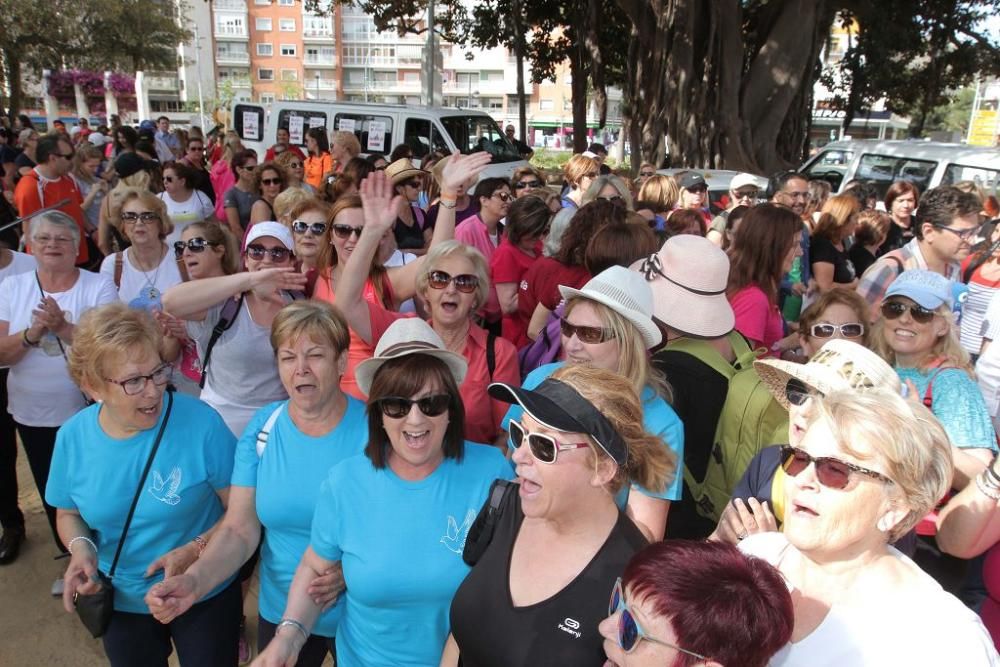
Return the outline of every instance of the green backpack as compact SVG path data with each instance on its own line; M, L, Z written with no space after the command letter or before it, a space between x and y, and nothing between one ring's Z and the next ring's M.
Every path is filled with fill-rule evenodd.
M696 503L698 514L717 522L735 487L754 456L765 447L787 441L788 413L773 397L754 368L753 363L764 351L751 349L744 338L735 330L727 336L736 357L732 365L714 348L705 341L685 338L669 343L668 350L688 353L712 368L728 380L728 390L716 428L714 445L702 480L697 480L686 465L684 472L684 479Z

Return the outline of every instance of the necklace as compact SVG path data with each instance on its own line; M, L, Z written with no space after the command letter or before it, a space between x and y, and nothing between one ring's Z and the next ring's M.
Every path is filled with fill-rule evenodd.
M132 261L133 266L142 274L145 280L146 284L140 291L140 297L150 302L158 302L160 298L161 293L155 285L162 262L163 255L161 246L161 252L151 279L148 272L143 269L136 261ZM133 259L130 255L130 259Z

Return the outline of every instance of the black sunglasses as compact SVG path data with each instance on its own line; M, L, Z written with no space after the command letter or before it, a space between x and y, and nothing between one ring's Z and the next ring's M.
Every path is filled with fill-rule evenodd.
M785 394L786 398L791 405L802 406L811 398L818 393L812 390L802 382L795 378L790 378L787 383L785 389Z
M281 185L282 183L281 178L261 178L261 184L266 186L277 185Z
M194 253L202 253L208 246L216 247L218 243L208 241L201 237L194 237L186 241L177 241L174 243L175 257L181 258L185 249L189 249Z
M878 472L832 457L814 457L803 450L786 444L780 448L781 463L782 467L788 475L795 477L804 471L811 463L815 464L816 476L822 486L837 490L843 490L848 485L852 473L858 473L886 483L893 484L892 480Z
M886 301L881 306L880 311L883 317L887 320L895 320L899 318L908 311L914 321L921 324L926 324L932 321L937 314L935 311L927 309L916 304L907 304L900 301Z
M377 400L384 416L396 419L405 418L410 412L414 403L426 417L434 417L439 416L448 410L452 397L448 394L437 394L416 399L392 396Z
M337 237L343 239L348 239L353 232L359 239L364 228L363 226L356 227L340 223L332 225L332 230Z
M573 325L565 319L560 319L560 326L561 334L569 339L575 334L580 341L586 344L596 344L605 342L614 338L614 331L600 327L582 326Z
M514 187L518 190L529 188L537 188L542 187L543 183L537 180L530 181L525 181L517 182Z
M294 233L300 234L304 234L309 230L313 235L318 236L323 235L327 228L327 224L323 222L310 223L300 220L293 221L291 226Z
M246 253L249 258L259 261L269 254L271 258L274 262L284 262L290 256L290 252L287 248L281 247L277 247L267 248L263 246L255 244L247 245Z

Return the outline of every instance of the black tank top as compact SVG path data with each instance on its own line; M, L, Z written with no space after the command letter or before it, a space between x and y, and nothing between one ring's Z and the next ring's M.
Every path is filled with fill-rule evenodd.
M462 667L572 666L577 667L602 666L606 659L598 626L607 616L609 598L616 578L620 576L632 555L648 544L637 527L621 512L605 543L580 574L560 592L550 598L529 606L515 608L511 602L509 583L510 560L514 542L524 518L518 493L509 494L491 543L482 557L457 590L450 609L451 630L460 649Z

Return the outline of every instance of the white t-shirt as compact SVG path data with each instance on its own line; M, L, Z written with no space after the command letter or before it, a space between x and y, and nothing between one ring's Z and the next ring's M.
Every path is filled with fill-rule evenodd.
M70 378L66 364L54 334L45 334L39 347L29 349L24 357L11 367L8 377L8 411L17 422L28 426L57 427L84 406L84 400L80 390ZM0 289L0 320L9 323L8 332L18 332L30 327L31 314L41 299L41 295L34 272L27 272L7 278ZM76 324L83 313L93 307L116 301L117 294L111 281L101 275L80 269L78 279L72 288L62 293L44 293L55 299L66 315L67 321ZM68 352L68 344L62 345Z
M37 265L36 258L32 255L15 251L11 251L12 255L12 260L8 265L0 269L0 286L2 286L5 279L19 274L34 271Z
M214 214L214 206L209 197L199 190L194 190L191 196L185 202L176 202L166 191L157 195L166 205L168 215L173 225L173 230L165 240L172 251L174 242L180 240L184 228L193 223L202 221Z
M169 246L158 267L152 271L144 272L136 268L131 261L132 247L124 251L121 279L118 291L119 299L133 308L151 310L161 308L161 296L166 290L182 282L182 278L172 248ZM105 256L99 272L114 283L115 263L116 254Z
M855 598L848 604L835 605L815 630L800 641L786 645L770 662L771 667L883 667L889 665L904 665L908 667L939 667L946 665L973 667L1000 665L1000 659L989 635L978 616L950 594L906 556L889 546L891 555L901 561L914 574L907 589L891 596L873 593L863 600ZM783 533L770 532L752 535L741 542L739 548L745 553L761 558L776 566L791 546Z
M387 268L402 266L408 264L417 259L417 256L411 253L405 253L397 248L384 265ZM409 299L401 304L398 312L405 313L416 313L415 303L413 299Z
M985 353L980 356L975 366L976 376L988 410L994 423L995 428L1000 428L1000 339L1000 296L1000 292L991 298L981 325L980 334L991 342Z

